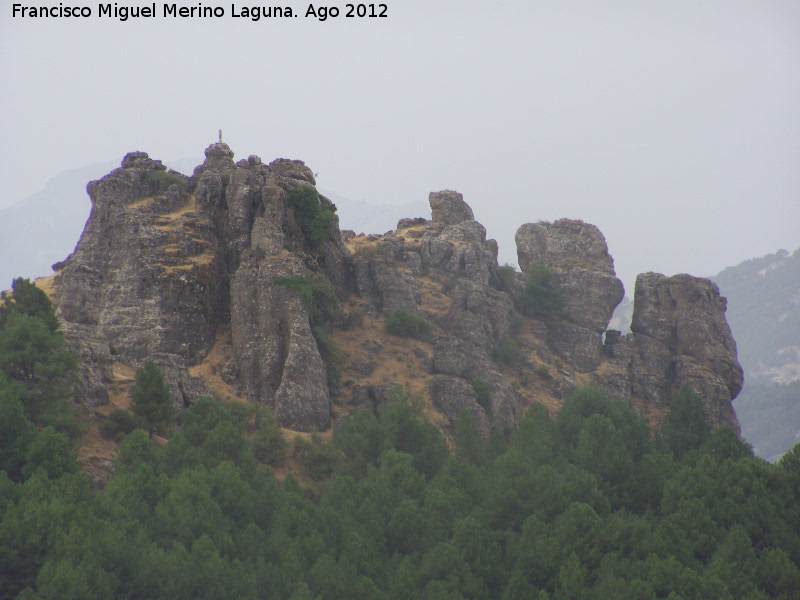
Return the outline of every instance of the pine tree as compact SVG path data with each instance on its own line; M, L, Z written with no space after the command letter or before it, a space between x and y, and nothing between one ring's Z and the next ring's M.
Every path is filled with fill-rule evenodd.
M53 309L52 303L46 294L28 279L19 277L13 280L11 294L5 297L0 304L0 327L3 327L10 313L19 313L38 318L44 321L51 333L58 329L58 322Z
M166 428L171 423L173 416L173 404L169 389L160 370L153 361L147 361L144 367L138 370L136 374L136 383L132 391L133 402L131 407L134 414L142 420L150 436L156 431Z

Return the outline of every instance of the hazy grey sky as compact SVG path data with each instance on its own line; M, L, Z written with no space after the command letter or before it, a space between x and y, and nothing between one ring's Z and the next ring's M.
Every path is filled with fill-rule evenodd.
M255 153L267 161L277 157L302 158L318 175L318 185L344 196L376 203L425 202L429 190L458 189L500 245L501 262L515 259L513 233L522 222L569 217L595 223L603 231L628 294L635 274L646 270L707 275L747 258L800 245L800 3L795 0L627 1L388 1L388 19L233 19L230 2L205 1L201 5L225 7L226 18L177 20L159 16L153 19L12 19L11 1L3 0L0 21L0 186L0 208L28 196L60 171L120 158L128 151L143 150L163 160L200 155L221 129L239 159ZM309 4L283 0L303 15ZM270 3L249 1L235 6Z

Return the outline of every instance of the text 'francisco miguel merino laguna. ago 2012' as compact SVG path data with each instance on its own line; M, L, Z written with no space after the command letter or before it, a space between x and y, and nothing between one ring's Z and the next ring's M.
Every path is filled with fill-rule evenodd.
M155 3L145 6L121 6L116 3L96 4L96 12L91 6L69 5L60 4L49 6L30 6L15 2L12 6L12 18L85 18L98 17L113 18L123 21L134 18L222 18L227 16L258 21L262 18L309 17L322 21L339 16L365 18L384 18L388 16L388 6L384 4L346 4L341 11L338 6L316 6L309 4L304 11L296 11L290 6L238 6L232 3L229 14L222 6L203 6L201 2L194 6L181 6L175 3L163 3L159 12Z

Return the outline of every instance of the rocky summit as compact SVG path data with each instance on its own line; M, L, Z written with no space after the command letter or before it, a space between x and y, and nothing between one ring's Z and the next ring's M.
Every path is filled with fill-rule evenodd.
M82 357L75 397L88 407L122 404L135 370L151 359L163 370L179 409L207 394L269 406L281 427L299 431L322 431L360 407L375 411L402 390L419 398L429 419L446 431L465 410L485 438L494 426L507 434L535 401L554 411L577 386L594 383L613 395L627 397L656 426L679 386L687 383L702 398L712 424L739 428L731 403L742 387L742 372L725 315L726 304L715 283L687 275L642 274L636 281L631 335L606 329L624 291L602 233L594 225L571 219L523 224L515 234L521 272L497 263L498 248L458 192L448 190L430 193L431 218L402 219L394 231L375 236L340 230L334 204L316 192L313 173L302 161L281 159L265 164L257 155L238 161L224 142L207 147L204 162L188 177L168 169L142 151L127 154L119 168L87 186L93 209L74 253L53 268L52 295L66 340Z

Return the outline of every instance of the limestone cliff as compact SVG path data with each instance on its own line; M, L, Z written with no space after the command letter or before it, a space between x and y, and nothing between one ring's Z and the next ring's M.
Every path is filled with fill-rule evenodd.
M516 237L521 274L497 265L497 248L459 193L447 190L430 194L431 218L402 219L394 232L368 236L340 231L333 204L314 192L300 203L296 190L315 187L314 175L302 162L279 159L267 165L255 156L236 162L227 144L212 144L191 178L170 171L141 151L126 155L120 168L87 186L93 209L74 253L56 266L54 298L65 337L83 358L76 396L89 407L115 401L120 381L150 358L166 373L177 407L210 393L268 405L282 426L299 431L321 430L360 406L375 410L393 396L398 385L421 398L429 418L446 429L465 409L485 437L493 426L509 433L533 401L555 410L574 388L593 381L613 394L627 396L656 423L676 389L686 382L701 395L713 424L739 427L730 404L742 385L734 342L724 317L725 303L714 283L688 276L640 275L636 285L632 335L607 330L609 319L624 295L602 233L593 225L569 219L521 226ZM542 265L551 273L561 298L560 310L540 313L523 310L527 274ZM416 340L386 334L385 323L400 308L428 322L432 335ZM322 319L316 293L328 303Z

